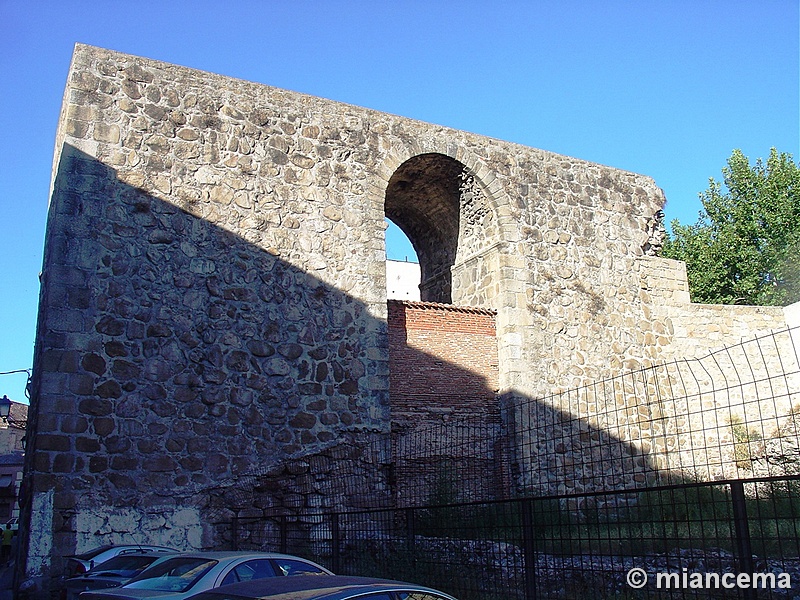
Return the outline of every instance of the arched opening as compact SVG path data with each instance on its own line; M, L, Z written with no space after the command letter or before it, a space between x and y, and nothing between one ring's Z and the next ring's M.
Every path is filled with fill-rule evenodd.
M480 427L463 431L476 431L474 460L460 454L457 459L462 479L475 481L490 488L495 487L489 475L496 461L488 457L479 435L500 422L500 408L497 396L500 372L496 321L487 289L496 288L490 269L496 264L493 254L487 262L486 255L497 247L496 220L484 188L473 171L460 162L446 155L430 153L414 156L399 166L389 179L385 199L385 216L405 234L416 252L420 268L420 299L425 303L387 301L389 390L395 475L393 488L400 502L409 501L422 482L440 472L442 461L450 460L446 451L429 461L406 460L402 449L433 425L442 425L445 421L479 423ZM393 283L387 275L387 293Z
M460 198L465 168L460 162L442 154L422 154L409 159L398 168L390 179L387 187L385 203L385 215L404 232L413 246L419 260L421 278L420 285L420 300L429 302L452 303L452 280L451 269L455 263L458 248L460 223Z

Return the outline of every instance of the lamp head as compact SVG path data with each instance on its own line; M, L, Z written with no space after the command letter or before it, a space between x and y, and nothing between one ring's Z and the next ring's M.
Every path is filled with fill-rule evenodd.
M7 396L8 395L3 395L2 399L0 399L0 418L6 420L10 414L10 410L12 402Z

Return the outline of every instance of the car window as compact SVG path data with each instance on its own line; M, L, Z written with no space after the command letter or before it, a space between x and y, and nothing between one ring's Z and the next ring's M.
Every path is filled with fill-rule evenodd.
M395 600L387 593L378 593L374 594L371 594L357 597L357 600Z
M238 565L229 572L222 581L222 585L245 581L256 580L275 576L276 574L270 560L266 559L254 559Z
M132 588L174 592L183 592L188 590L219 561L203 558L181 557L175 557L155 564L145 570L126 585Z
M106 573L113 572L128 576L132 576L145 568L155 561L159 557L155 555L142 556L138 555L119 555L108 560L91 569L90 573Z
M315 574L325 574L325 572L314 565L301 561L289 559L275 559L274 561L281 573L285 576Z
M112 548L114 546L107 545L101 546L90 551L74 556L74 558L87 561Z
M446 600L445 597L438 594L435 594L423 592L398 592L397 594L400 600Z

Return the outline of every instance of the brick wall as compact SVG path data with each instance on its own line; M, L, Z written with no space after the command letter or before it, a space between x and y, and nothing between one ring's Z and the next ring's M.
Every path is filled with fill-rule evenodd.
M439 422L450 417L497 416L498 361L494 311L489 310L432 303L389 300L388 305L388 319L391 411L393 420L398 423L421 420Z

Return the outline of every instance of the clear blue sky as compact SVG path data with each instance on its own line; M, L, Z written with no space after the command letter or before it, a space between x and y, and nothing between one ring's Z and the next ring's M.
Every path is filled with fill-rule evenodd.
M73 44L81 42L345 102L473 132L649 175L667 192L667 219L694 222L700 209L698 195L719 172L735 147L751 158L766 157L773 146L800 159L798 91L798 0L538 0L494 2L487 0L214 1L198 0L0 0L0 306L0 372L31 367L43 241L56 125ZM25 376L0 376L0 393L24 402ZM401 259L412 251L390 239L389 254Z

